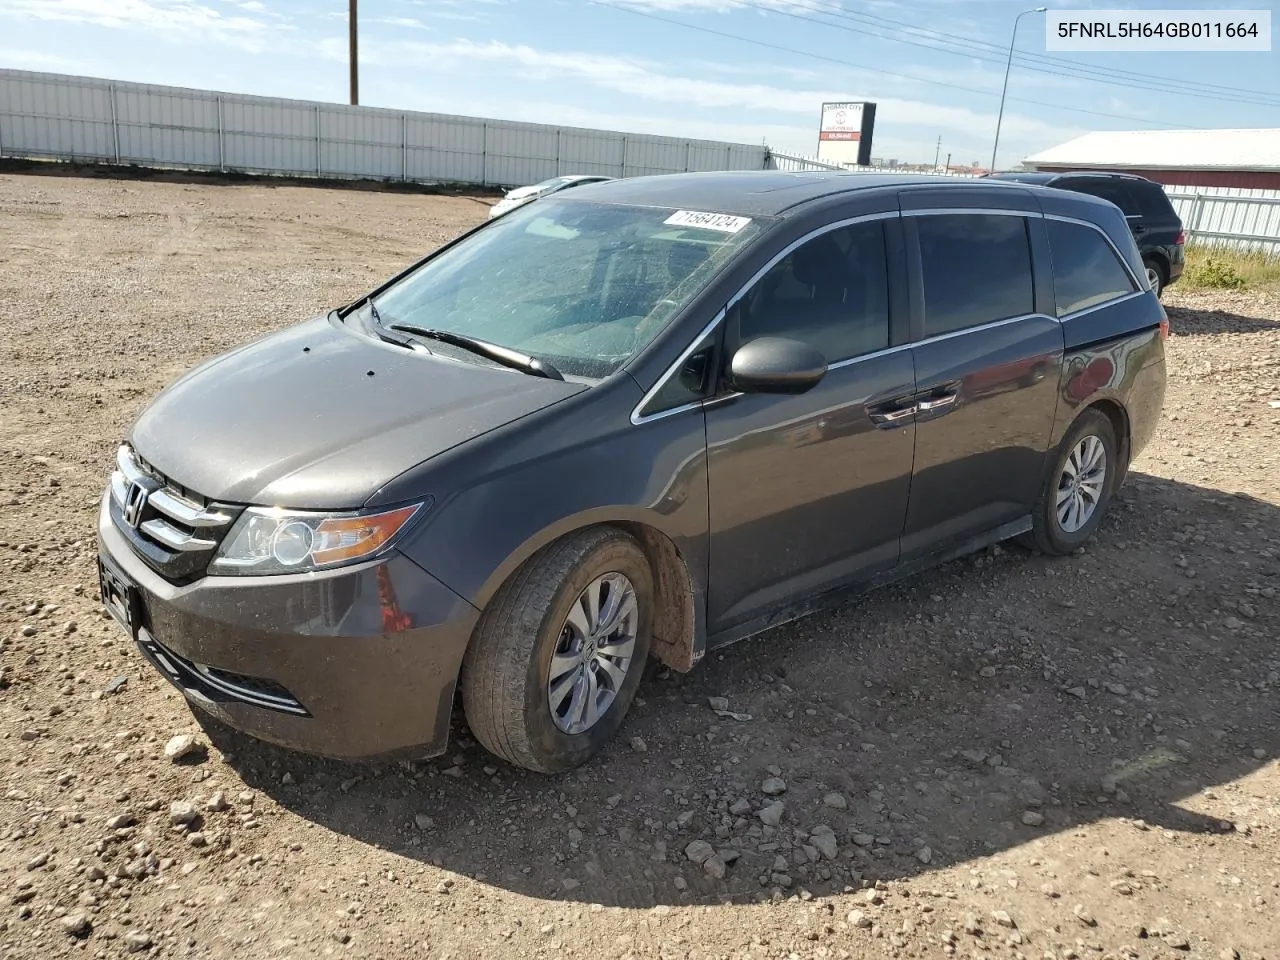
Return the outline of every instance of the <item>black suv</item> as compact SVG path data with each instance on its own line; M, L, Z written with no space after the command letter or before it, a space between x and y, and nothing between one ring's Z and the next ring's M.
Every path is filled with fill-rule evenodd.
M1179 278L1183 270L1185 234L1182 222L1160 184L1136 175L1087 171L1064 173L1006 173L994 175L990 178L1043 185L1092 195L1112 202L1122 210L1139 247L1150 285L1157 295Z

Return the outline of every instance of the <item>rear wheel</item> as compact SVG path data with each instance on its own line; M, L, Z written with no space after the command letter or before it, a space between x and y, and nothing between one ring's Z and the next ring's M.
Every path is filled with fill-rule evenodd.
M600 750L617 732L634 696L648 655L654 598L653 578L646 558L634 539L613 527L598 527L571 535L534 555L503 587L485 611L464 660L461 679L464 712L472 732L489 751L509 762L538 772L555 773L580 765Z
M1099 410L1087 410L1079 417L1059 447L1032 513L1033 528L1029 537L1030 545L1049 555L1067 555L1091 538L1102 521L1119 475L1115 432L1111 420Z
M1167 279L1165 268L1158 260L1148 257L1143 260L1149 285L1158 297L1162 295Z

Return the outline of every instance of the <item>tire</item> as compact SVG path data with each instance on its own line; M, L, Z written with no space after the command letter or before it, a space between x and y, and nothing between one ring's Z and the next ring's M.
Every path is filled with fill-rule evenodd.
M1166 269L1160 261L1152 257L1143 258L1143 263L1146 270L1148 279L1158 298L1163 296L1164 289L1168 282Z
M655 593L651 569L637 541L619 529L603 526L574 533L536 553L504 584L482 615L463 661L461 680L464 713L472 733L491 753L515 765L540 773L558 773L577 767L598 753L620 728L640 681L649 652ZM581 601L588 586L606 613L612 600L626 600L628 586L634 598L634 612L618 618L618 631L596 643L594 630L582 628L592 619ZM596 677L595 704L607 700L597 718L590 724L591 673ZM553 656L559 670L555 714L552 700ZM634 638L624 663L621 655L633 630ZM577 667L564 666L576 659Z
M1054 455L1032 512L1033 529L1024 542L1045 554L1059 556L1071 554L1093 536L1105 515L1119 475L1116 435L1111 420L1099 410L1086 410L1072 426ZM1069 510L1065 521L1060 517L1059 494L1070 482L1066 477L1068 464L1084 462L1086 470L1076 472L1086 477L1090 476L1089 464L1094 462L1099 448L1101 452L1102 477L1096 486L1097 496L1082 524L1080 514L1072 515ZM1078 504L1087 504L1090 498L1085 493L1093 485L1083 484Z

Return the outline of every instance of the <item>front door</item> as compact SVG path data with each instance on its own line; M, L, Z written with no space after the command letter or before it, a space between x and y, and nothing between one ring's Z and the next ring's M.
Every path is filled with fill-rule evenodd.
M1043 224L1012 211L1005 213L934 213L904 217L908 247L918 249L917 289L923 293L914 318L920 340L912 347L917 379L916 448L910 505L902 541L903 556L926 552L1026 517L1043 481L1045 457L1055 415L1063 351L1062 326L1052 314L1052 293L1046 288L1050 273L1033 270L1031 234Z
M710 510L710 581L708 621L711 632L730 628L779 604L801 599L837 582L895 565L909 492L914 434L908 411L915 385L910 349L893 345L907 335L903 322L900 336L891 336L890 276L906 278L897 216L858 222L814 236L777 262L729 312L726 347L771 335L803 340L822 352L830 368L820 384L800 396L744 394L706 404Z

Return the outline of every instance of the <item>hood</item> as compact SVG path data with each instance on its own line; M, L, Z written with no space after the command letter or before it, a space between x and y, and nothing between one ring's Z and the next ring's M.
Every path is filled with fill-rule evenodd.
M185 374L156 397L135 422L130 439L140 456L172 480L212 500L297 508L346 509L358 507L381 486L408 469L455 446L583 390L583 385L533 377L522 373L439 358L371 339L320 317L229 352Z
M509 191L504 195L504 200L516 200L533 197L547 190L548 188L536 185L516 188Z

